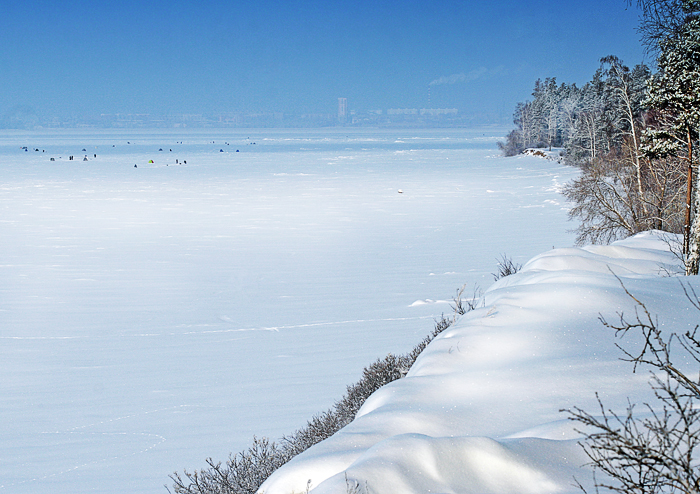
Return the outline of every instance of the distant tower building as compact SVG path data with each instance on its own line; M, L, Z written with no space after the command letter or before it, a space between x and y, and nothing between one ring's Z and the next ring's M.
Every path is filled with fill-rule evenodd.
M338 121L342 123L346 122L347 118L347 98L338 98Z

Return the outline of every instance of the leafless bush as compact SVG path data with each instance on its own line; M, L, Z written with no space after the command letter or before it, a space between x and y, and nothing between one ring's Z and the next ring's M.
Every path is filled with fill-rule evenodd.
M341 427L346 425L352 421L361 407L369 396L384 385L401 378L405 376L412 364L411 359L407 356L396 356L389 354L384 359L380 359L364 369L361 380L347 388L345 396L335 404L335 414L340 418Z
M360 483L356 480L349 480L346 472L345 477L346 490L345 494L363 494L363 489ZM365 480L364 494L370 494L369 488L367 483Z
M623 146L622 150L612 151L593 160L583 168L580 176L565 185L563 193L573 206L569 213L570 219L580 221L577 230L577 244L581 245L586 243L603 244L651 229L678 232L682 230L684 208L683 195L685 191L683 170L679 161L671 158L652 160L647 159L631 160L628 155L637 156L638 151L630 146Z
M497 259L498 263L498 271L495 273L491 273L495 281L497 281L502 278L516 273L522 268L522 265L514 262L504 254L502 254L500 259Z
M332 409L330 409L322 413L315 415L305 426L288 436L283 437L282 442L284 453L290 459L304 451L315 444L331 436L345 425L343 418Z
M210 457L206 461L209 467L192 473L184 471L184 479L177 472L169 476L173 482L173 489L176 494L255 494L259 486L278 468L291 459L285 449L265 438L258 438L254 437L252 446L246 450L235 455L231 455L224 466L221 462L215 463Z
M634 405L630 404L622 417L606 409L599 399L601 419L579 408L568 410L569 418L586 426L594 432L585 432L582 444L594 470L604 474L603 480L595 480L596 491L603 489L622 494L636 492L644 494L669 493L688 493L700 491L700 468L697 460L700 443L700 382L690 377L677 367L671 347L678 346L683 354L681 358L700 364L700 340L697 333L698 327L683 334L661 332L657 319L650 314L645 305L622 286L635 303L635 319L627 320L623 314L619 314L619 323L612 324L601 318L604 325L615 330L617 336L622 337L631 331L642 334L643 342L641 349L633 353L618 345L624 355L623 359L634 363L635 372L638 366L648 367L652 370L651 383L657 403L643 405L648 413L648 418L640 418L634 414ZM700 310L700 302L692 288L683 287L687 298L696 309Z
M448 319L443 315L435 322L433 331L420 342L407 354L398 356L390 354L364 368L359 381L347 387L345 395L330 409L313 417L306 425L288 436L283 437L278 444L266 438L253 438L253 446L243 452L230 456L226 464L216 463L210 458L206 460L208 466L199 471L170 474L175 494L253 494L272 473L295 456L321 441L331 436L352 421L369 396L383 386L405 376L420 354L434 338L453 324L458 314L463 314L476 308L478 289L474 288L474 295L471 300L462 298L463 286L455 298L454 317ZM353 480L351 492L361 492L361 485Z
M517 155L521 153L525 148L522 136L522 131L518 130L512 130L506 137L506 142L500 141L497 142L498 149L503 152L504 156L509 157Z
M464 291L466 287L466 284L457 290L455 297L453 297L453 305L451 305L453 312L453 322L455 322L457 317L465 314L477 308L478 301L481 299L482 295L480 288L476 285L474 286L472 296L471 298L463 298Z
M678 235L665 232L661 232L658 236L659 239L665 243L670 253L684 266L686 265L687 256L683 253L683 238L680 238ZM660 265L659 268L659 274L668 277L675 276L686 272L677 268L676 266Z

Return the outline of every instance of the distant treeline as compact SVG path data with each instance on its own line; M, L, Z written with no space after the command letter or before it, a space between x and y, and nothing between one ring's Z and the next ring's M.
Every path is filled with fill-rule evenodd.
M697 158L697 126L686 115L700 108L697 89L683 85L678 81L700 81L700 74L693 66L700 67L700 43L679 46L667 41L657 61L659 69L655 74L644 64L629 68L615 56L605 57L590 81L580 87L574 84L559 84L554 77L536 81L531 101L519 103L514 112L515 127L499 145L506 156L513 156L528 148L559 148L566 164L581 167L582 175L565 186L563 192L572 204L570 218L578 221L577 243L605 243L643 231L655 229L678 233L689 230L691 208L687 206L688 189L696 180L689 181L689 167ZM686 101L686 108L678 105L678 101ZM699 33L693 24L693 36Z
M514 113L515 129L508 134L505 143L499 143L506 156L513 156L528 148L564 148L567 164L580 165L621 147L632 126L631 121L641 118L646 109L644 104L647 92L647 81L651 76L651 70L642 63L630 70L617 57L609 56L601 59L601 66L594 74L592 79L580 88L575 84L558 83L555 77L535 81L532 101L518 103Z

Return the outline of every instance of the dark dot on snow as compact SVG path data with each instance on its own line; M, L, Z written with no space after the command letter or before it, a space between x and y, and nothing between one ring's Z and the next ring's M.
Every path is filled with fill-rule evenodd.
M236 151L237 152L239 152L238 148Z
M137 168L137 166L135 163L134 168Z

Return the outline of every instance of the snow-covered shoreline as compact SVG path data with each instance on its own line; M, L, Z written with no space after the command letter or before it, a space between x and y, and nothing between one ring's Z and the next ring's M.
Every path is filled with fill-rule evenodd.
M618 312L633 312L633 305L619 282L643 301L665 326L679 332L694 327L697 313L691 309L677 278L663 275L681 270L678 262L658 232L647 232L608 246L556 249L534 257L519 273L499 280L484 293L484 306L466 315L429 345L406 377L384 387L367 400L354 422L332 437L303 453L270 477L259 491L274 494L303 491L311 480L311 493L344 492L348 481L364 492L384 493L397 492L534 493L577 492L573 476L590 488L590 471L581 467L587 460L576 440L580 437L560 410L577 406L596 412L596 391L607 406L623 412L628 398L640 404L651 397L645 372L633 374L630 364L620 361L613 332L600 324L599 314L613 320ZM697 279L682 279L698 288Z

